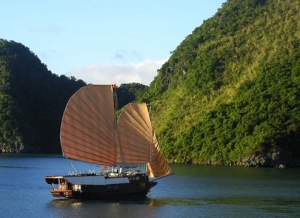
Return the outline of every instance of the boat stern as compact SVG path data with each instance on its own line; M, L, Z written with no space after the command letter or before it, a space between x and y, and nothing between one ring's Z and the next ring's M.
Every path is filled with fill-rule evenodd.
M51 193L53 197L59 197L72 198L73 194L72 188L71 190L70 188L70 184L65 180L63 176L46 176L45 179L47 183L51 185L51 188L50 193Z

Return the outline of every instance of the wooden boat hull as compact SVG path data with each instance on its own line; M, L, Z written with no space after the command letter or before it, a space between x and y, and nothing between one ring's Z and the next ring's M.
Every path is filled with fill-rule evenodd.
M147 195L151 188L155 186L158 182L153 182L149 180L147 174L137 174L135 175L126 175L114 177L107 177L100 175L85 175L63 176L46 176L46 182L52 185L52 190L50 190L53 197L59 197L73 199L112 199L139 198L144 197ZM57 185L57 188L54 186Z

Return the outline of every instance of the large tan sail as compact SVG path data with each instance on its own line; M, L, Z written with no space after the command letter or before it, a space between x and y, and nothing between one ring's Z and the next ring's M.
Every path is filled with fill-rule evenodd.
M115 116L113 92L113 85L89 85L84 87L83 87L74 94L70 99L66 107L62 120L60 136L61 143L63 154L65 157L97 164L114 166L116 163L116 150L117 146L116 135Z

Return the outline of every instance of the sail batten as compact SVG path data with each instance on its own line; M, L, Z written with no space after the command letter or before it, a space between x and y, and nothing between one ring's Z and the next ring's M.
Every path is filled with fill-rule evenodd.
M65 142L69 144L68 148L64 148L66 149L63 151L67 151L69 147L70 148L74 148L78 151L87 152L87 150L91 150L94 152L99 152L104 153L103 150L104 152L111 155L107 155L112 157L114 156L113 152L112 154L110 148L107 144L101 143L93 143L89 141L82 141L82 139L78 140L78 139L79 138L70 136L66 138L62 138ZM88 145L83 149L80 145L84 143ZM104 146L104 149L101 149L101 147L103 148Z
M74 137L80 138L80 135L83 134L87 137L82 138L82 139L90 141L95 141L99 140L98 136L99 132L104 135L107 135L109 139L114 137L114 134L110 132L103 132L100 130L96 131L96 126L90 126L89 130L87 127L89 125L84 125L80 123L79 124L86 127L85 129L76 127L76 125L73 125L69 123L66 122L64 123L67 128L68 125L70 129L72 126L72 132L68 132L67 130L61 130L63 133L63 131L66 133L64 134L69 134L73 136Z

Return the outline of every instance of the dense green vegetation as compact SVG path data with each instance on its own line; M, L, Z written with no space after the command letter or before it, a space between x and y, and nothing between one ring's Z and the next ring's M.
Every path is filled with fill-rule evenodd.
M128 84L122 84L118 87L117 88L116 93L117 91L118 101L118 109L120 109L127 104L134 101L143 101L143 95L145 94L149 87L139 83L132 83Z
M70 96L81 87L86 84L81 80L77 81L74 77L68 78L65 76L58 76L48 71L46 66L26 47L19 43L0 39L0 150L4 152L60 152L59 132L62 114L65 106Z
M159 140L168 159L186 162L222 164L236 164L243 158L254 153L262 153L276 147L291 151L296 158L300 158L300 91L300 2L292 0L228 0L213 17L207 20L182 42L173 52L169 60L164 64L151 84L147 94L151 103L154 122Z

